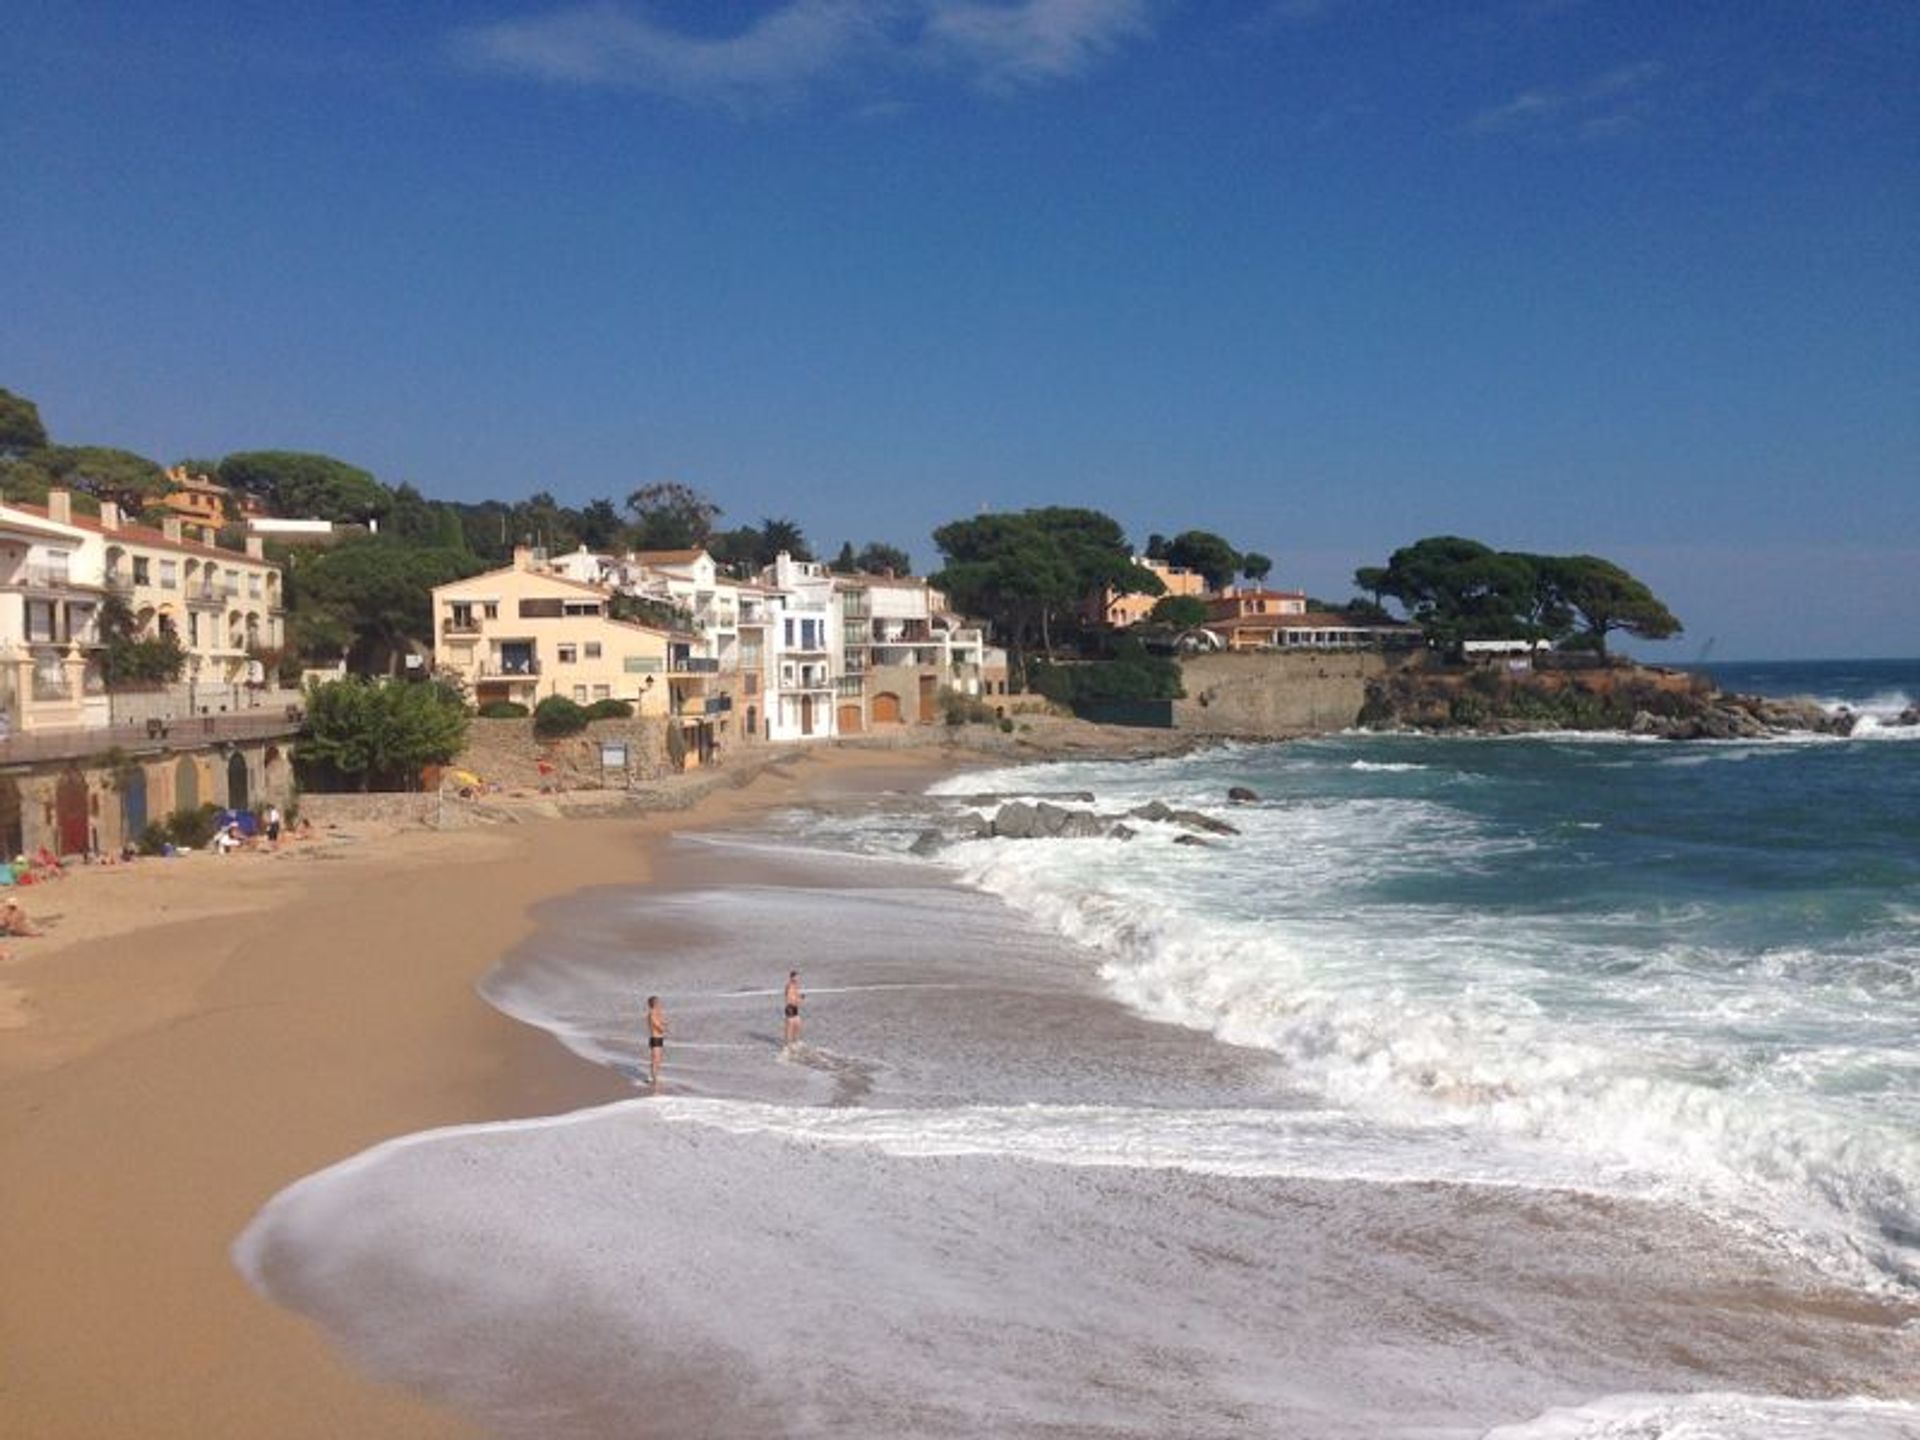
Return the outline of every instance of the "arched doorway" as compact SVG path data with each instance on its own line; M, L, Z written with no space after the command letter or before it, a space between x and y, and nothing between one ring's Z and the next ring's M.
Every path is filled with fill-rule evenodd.
M901 697L895 692L880 692L873 697L872 708L873 720L875 724L903 724Z
M134 765L122 772L119 780L123 818L123 833L126 840L137 843L148 822L148 801L146 773L144 767Z
M838 729L841 734L858 734L864 729L864 723L861 708L858 703L844 703L838 706Z
M17 781L11 776L0 777L0 859L8 859L25 851L21 798Z
M749 738L757 740L761 738L759 727L757 706L749 705L746 710L746 733Z
M200 798L198 766L191 757L183 756L178 761L174 769L175 810L197 809L201 803Z
M802 736L811 736L814 732L814 696L803 693L799 698L799 731Z
M60 776L56 786L56 828L59 854L84 854L90 850L90 833L88 807L89 795L85 779L76 768L70 768Z
M229 757L227 767L227 807L236 810L250 809L250 778L244 755L237 751Z

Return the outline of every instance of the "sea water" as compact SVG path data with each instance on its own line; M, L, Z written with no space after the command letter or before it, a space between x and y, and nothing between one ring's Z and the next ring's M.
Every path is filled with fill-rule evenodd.
M369 1369L460 1405L503 1435L1637 1436L1920 1436L1920 744L1894 721L1920 691L1920 665L1745 669L1729 684L1848 705L1866 717L1853 738L1676 743L1593 735L1493 740L1351 735L1137 762L1070 762L961 774L934 789L782 814L753 834L686 836L658 891L592 895L561 909L486 987L491 999L593 1059L637 1074L637 995L663 993L675 1026L664 1093L571 1117L409 1136L296 1185L266 1209L237 1252L257 1284L316 1318ZM911 842L1020 797L1119 814L1157 800L1227 821L1231 836L1134 818L1131 840L959 840L918 859ZM810 993L803 1045L779 1047L778 985L796 965Z

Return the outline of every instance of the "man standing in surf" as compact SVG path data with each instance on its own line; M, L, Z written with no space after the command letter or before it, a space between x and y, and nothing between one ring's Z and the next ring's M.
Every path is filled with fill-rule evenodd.
M801 1032L800 1008L804 997L800 985L797 970L790 970L784 992L784 1011L783 1048L790 1048L798 1042Z
M646 1003L646 1016L648 1031L649 1065L649 1080L652 1087L658 1086L667 1030L667 1023L658 995L648 996Z

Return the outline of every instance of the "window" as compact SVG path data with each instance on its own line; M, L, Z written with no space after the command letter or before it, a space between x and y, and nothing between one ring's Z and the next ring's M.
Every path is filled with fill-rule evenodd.
M744 675L744 693L749 696L757 695L759 691L760 676L756 673L749 672Z
M159 566L160 585L164 588L172 589L177 588L177 562L170 559L162 559Z
M452 602L450 606L450 625L458 629L468 629L473 627L472 606L470 602Z
M602 658L602 647L601 642L584 642L584 657L588 660L598 660Z
M593 686L593 699L597 701L611 698L611 686L602 684Z
M588 687L584 685L575 685L573 688L573 698L578 703L584 704L588 702Z
M200 612L192 609L189 613L189 636L191 646L198 648L200 642Z
M261 576L257 572L248 574L248 595L253 598L259 598L262 592L261 585Z
M596 601L568 601L562 603L562 613L566 616L576 617L597 616L602 613L600 603Z
M556 598L531 598L518 601L518 613L520 618L562 618L564 613L563 602Z
M557 648L557 661L562 664L572 664L576 662L577 656L577 647L572 644L559 644Z
M132 561L133 582L138 585L146 585L150 583L150 562L147 557L135 556Z
M489 620L499 619L499 607L498 602L483 602L483 616Z

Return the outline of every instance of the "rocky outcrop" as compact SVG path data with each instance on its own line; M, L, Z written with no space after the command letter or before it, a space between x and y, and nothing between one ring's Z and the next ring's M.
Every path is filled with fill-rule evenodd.
M908 845L909 853L926 858L958 840L986 838L1009 839L1073 839L1106 838L1124 841L1135 839L1139 831L1129 820L1173 824L1188 832L1180 840L1239 835L1236 827L1196 810L1176 809L1157 800L1121 815L1103 814L1095 810L1063 806L1047 801L1008 800L989 818L971 812L954 819L948 829L926 828Z
M1615 731L1667 739L1760 739L1791 733L1851 734L1858 718L1844 708L1831 712L1814 702L1722 693L1702 677L1626 663L1576 670L1509 673L1487 667L1406 669L1372 684L1360 722L1368 729L1503 735L1558 731Z
M1259 797L1252 789L1242 786L1232 786L1228 791L1227 797L1230 802L1239 803L1258 803Z

